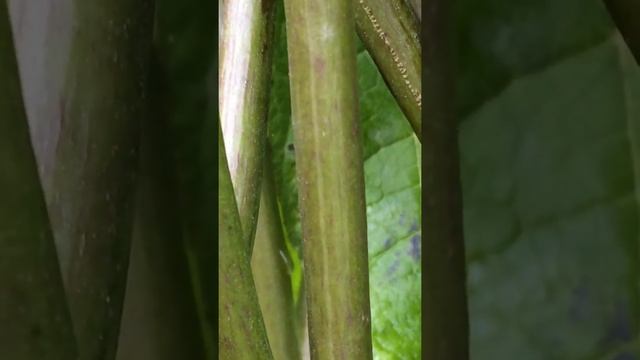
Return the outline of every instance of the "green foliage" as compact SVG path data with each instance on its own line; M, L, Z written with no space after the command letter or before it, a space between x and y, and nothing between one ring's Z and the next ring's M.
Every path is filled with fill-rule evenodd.
M471 322L471 346L473 359L631 359L640 354L632 345L640 330L640 257L639 244L640 156L638 145L640 130L640 72L622 41L609 22L605 8L597 1L493 1L460 1L458 31L461 35L459 66L460 113L469 114L462 119L460 134Z

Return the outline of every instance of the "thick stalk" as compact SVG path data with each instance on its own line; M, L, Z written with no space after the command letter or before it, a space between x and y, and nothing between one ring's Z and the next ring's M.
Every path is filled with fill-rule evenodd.
M224 360L249 360L273 359L271 353L251 271L251 267L245 244L241 241L242 237L242 231L227 163L221 129L219 129L218 172L219 200L218 207L218 225L219 233L218 242L219 264L218 274L219 298L218 310L219 314L219 335L218 339L219 359Z
M67 306L54 242L29 134L29 130L21 92L21 88L6 2L0 3L0 77L4 94L0 98L0 169L0 283L0 347L3 358L15 360L47 359L58 360L74 359L76 352L72 328Z
M353 0L355 8L356 29L365 46L375 62L392 93L413 128L418 139L422 139L421 113L422 107L422 89L421 85L422 67L422 61L419 24L409 4L404 0Z
M187 359L204 360L204 349L190 279L189 269L182 242L180 219L175 196L175 185L172 180L170 167L165 166L170 160L166 145L166 134L158 124L157 117L143 119L135 219L128 277L117 356L117 360L136 360L143 359L166 360Z
M218 255L215 248L217 235L216 225L212 220L217 208L216 179L216 146L215 141L217 117L217 92L215 72L217 68L215 41L217 37L215 2L208 0L189 1L157 0L154 64L154 84L153 103L159 126L164 129L170 161L168 161L175 189L181 233L187 257L201 330L207 359L217 359L217 301L216 272Z
M279 360L295 360L300 359L300 346L297 336L296 309L293 302L291 283L283 257L286 252L283 230L276 198L274 181L269 164L265 161L261 198L255 242L251 265L257 293L274 359Z
M51 216L55 235L59 239L64 280L79 351L79 359L113 359L115 355L125 286L131 235L140 120L145 114L146 81L150 49L153 14L153 1L111 0L87 1L75 0L74 32L62 108L62 117L53 178Z
M428 112L425 133L426 137L423 143L424 174L423 225L425 247L423 268L425 305L425 322L423 326L423 346L424 358L444 360L464 360L469 358L468 335L468 319L462 213L462 202L459 164L457 123L455 115L452 64L451 41L450 0L431 0L425 10L425 47L426 95Z
M640 0L604 0L605 3L612 18L626 42L635 58L636 62L640 64Z
M349 0L285 0L296 165L301 213L305 267L305 280L312 359L372 359L370 320L366 222L361 131L358 118L356 80L356 60L354 31L353 2Z
M228 162L243 230L244 238L249 254L252 250L259 208L261 178L266 139L266 126L273 37L274 0L235 0L226 2L223 6L224 14L224 29L221 49L219 106Z

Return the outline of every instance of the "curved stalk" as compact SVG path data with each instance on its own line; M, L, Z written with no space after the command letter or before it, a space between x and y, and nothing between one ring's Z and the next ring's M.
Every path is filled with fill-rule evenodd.
M425 68L427 72L426 91L428 113L425 132L426 137L423 144L424 174L423 226L425 246L423 271L426 321L423 325L423 346L424 358L444 360L464 360L469 358L469 330L466 288L465 253L463 233L462 200L459 164L458 135L454 104L454 83L451 50L452 29L449 10L450 0L434 0L426 9L424 22L426 26L425 41L426 48Z
M352 0L285 0L295 151L301 213L305 267L304 271L310 336L311 358L319 360L330 359L372 359L368 277L367 241L362 149L362 139L357 110L356 69L353 6Z
M219 314L218 355L220 360L268 360L273 359L270 349L251 272L251 268L245 245L242 241L242 231L227 163L224 143L222 137L222 130L219 129L218 144L218 176L219 196L218 223L219 233L218 242L219 264L218 274L219 298L218 310Z
M279 360L300 359L300 348L297 336L296 309L293 302L291 283L283 257L286 250L283 231L278 206L276 202L274 185L270 167L265 160L261 198L255 242L251 265L257 293L274 359Z
M2 172L0 179L0 346L3 358L18 360L45 359L59 360L74 359L76 352L74 338L54 242L47 213L43 191L40 184L21 93L20 81L6 2L1 2L0 7L0 77L3 81L3 94L0 98L0 165Z
M353 0L355 8L356 28L359 35L376 64L400 107L411 124L418 139L422 139L421 121L422 101L421 73L422 66L419 24L409 4L404 0Z
M266 123L268 106L269 82L271 70L271 59L273 36L274 0L234 0L223 3L224 15L224 28L221 52L219 95L220 114L230 172L233 183L245 241L250 255L252 251L259 207L262 166L266 141Z
M605 3L612 18L626 42L635 58L636 62L640 64L640 2L637 0L604 0Z
M53 228L61 246L61 263L79 351L79 359L111 359L115 357L125 287L132 226L139 139L140 118L146 115L146 79L152 37L153 1L111 0L89 1L75 0L74 32L62 109L62 118L53 178L51 216Z

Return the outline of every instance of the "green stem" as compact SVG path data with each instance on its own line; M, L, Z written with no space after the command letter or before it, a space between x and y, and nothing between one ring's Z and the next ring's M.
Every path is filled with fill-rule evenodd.
M228 160L245 241L250 254L253 248L260 196L261 175L266 141L266 124L268 105L269 81L271 72L274 16L274 0L235 0L224 3L224 28L221 52L219 95L221 122L225 140Z
M451 5L449 0L435 0L425 10L425 39L426 96L428 113L425 132L424 151L424 184L425 194L423 206L423 227L425 243L424 272L425 284L424 288L426 321L423 325L423 349L425 358L444 360L464 360L469 358L468 336L469 332L466 290L465 259L463 232L461 186L459 168L457 121L455 114L453 85L451 43L453 38L449 10Z
M273 359L269 345L251 272L251 268L245 245L242 241L242 232L233 189L227 163L221 128L219 130L218 170L219 194L218 225L219 231L218 244L219 264L218 273L219 295L218 303L219 333L218 341L219 351L219 360L250 360Z
M166 136L156 117L143 119L135 220L127 286L118 347L117 360L152 359L156 360L203 359L205 354L190 279L189 269L183 248L180 217L175 196L175 188L170 169L166 165L170 160L166 145Z
M611 16L634 56L636 60L636 62L640 64L640 1L636 0L604 0Z
M357 110L356 67L353 4L350 0L285 0L296 165L304 244L305 280L310 336L311 358L319 360L328 359L372 359L368 277L367 241L362 146L362 137Z
M0 346L3 358L15 360L47 359L58 360L74 359L76 352L75 343L54 242L33 151L22 97L20 81L6 2L1 2L0 7L0 76L2 80L3 94L0 98L0 165L3 169L0 179L0 258Z
M61 246L61 263L79 351L79 359L111 359L115 357L125 286L132 227L138 153L140 119L146 115L146 82L152 34L153 1L111 0L87 1L75 0L75 25L65 89L59 139L53 176L51 216L53 228Z
M353 0L355 8L356 28L362 41L378 67L382 75L405 115L410 122L418 139L422 139L421 113L422 103L421 70L422 66L419 24L409 4L404 0Z
M275 187L270 167L265 160L261 198L255 242L251 265L257 293L274 359L279 360L300 359L300 351L296 328L296 314L292 294L291 283L283 257L287 250L284 241L284 234L275 196Z
M216 134L217 112L217 92L215 73L217 68L216 47L215 2L208 0L189 1L157 0L154 66L154 82L153 104L158 123L164 130L170 160L168 164L171 170L177 202L178 218L190 272L195 301L207 359L217 359L217 291L215 274L218 254L216 249L217 229L212 217L217 212L216 175L216 145L212 138Z

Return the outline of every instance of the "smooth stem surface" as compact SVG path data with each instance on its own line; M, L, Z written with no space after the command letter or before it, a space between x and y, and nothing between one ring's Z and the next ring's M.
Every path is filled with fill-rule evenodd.
M284 240L283 230L276 198L274 182L270 167L265 160L261 198L255 242L251 265L257 293L274 359L279 360L300 359L300 349L296 325L296 309L293 303L291 284L286 265L283 258L287 251Z
M305 267L304 271L310 336L311 358L315 360L336 359L372 359L370 320L366 222L361 130L358 118L356 80L356 55L355 51L353 4L352 0L285 0L296 166L301 214Z
M221 50L219 96L221 120L230 171L233 183L245 241L249 255L252 251L258 214L262 169L266 140L266 124L268 105L269 83L272 59L274 0L236 0L225 2L223 6L224 16L224 27Z
M605 3L612 18L625 40L636 60L636 62L640 64L640 0L604 0Z
M218 341L219 352L217 357L222 360L252 360L273 359L267 338L266 330L262 318L245 244L241 241L242 237L242 231L227 163L221 128L218 137L218 180L219 192L218 227L219 231L218 242L219 265L218 274L219 297L218 310L219 314L218 321L219 334Z
M146 115L147 79L154 9L152 0L99 0L93 1L75 0L74 31L64 93L61 103L62 117L53 177L51 215L54 233L60 244L61 262L67 295L79 351L79 360L112 360L115 356L126 280L126 276L132 231L133 213L138 156L140 119Z
M427 114L424 145L423 149L424 169L423 227L425 243L423 270L426 321L423 325L423 358L443 360L464 360L469 358L468 334L469 330L466 290L465 255L463 234L462 203L459 163L457 121L455 116L452 65L451 26L449 8L450 0L430 0L425 9L425 57Z
M422 105L422 89L421 85L422 67L422 60L419 24L411 7L405 0L352 0L355 8L356 28L359 35L376 64L391 91L411 125L418 139L422 140L422 121L421 117Z
M23 104L20 82L6 2L1 2L0 7L0 76L3 92L0 98L0 190L0 345L1 357L14 360L48 359L55 360L75 359L76 351L72 328L67 306L54 242L29 134L27 119Z

